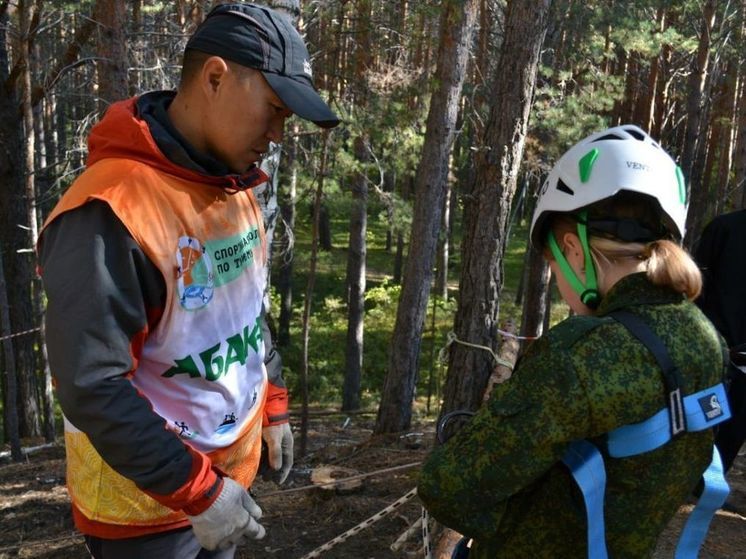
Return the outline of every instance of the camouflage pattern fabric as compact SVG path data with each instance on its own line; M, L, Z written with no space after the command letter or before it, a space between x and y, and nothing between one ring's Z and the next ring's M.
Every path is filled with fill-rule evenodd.
M662 340L682 374L684 396L722 381L723 371L723 340L699 309L671 290L654 286L641 273L621 279L607 294L594 317L571 316L532 344L509 381L496 387L489 401L450 441L434 450L423 466L418 488L421 499L436 520L476 540L469 558L574 558L587 557L585 510L581 494L568 471L560 461L570 441L587 438L603 449L604 434L617 427L646 420L666 405L662 374L652 354L623 326L605 314L622 308L638 314ZM711 459L713 433L709 431L686 433L658 449L642 455L614 460L602 449L607 471L605 503L606 538L610 558L650 558L661 531L696 485Z

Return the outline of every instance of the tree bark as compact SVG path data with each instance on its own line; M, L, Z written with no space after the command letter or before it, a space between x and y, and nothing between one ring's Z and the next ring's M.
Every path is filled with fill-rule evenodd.
M499 71L493 76L492 91L494 100L485 132L485 151L479 154L476 180L469 195L465 197L463 255L459 292L459 304L456 315L454 329L459 340L488 347L496 351L500 292L503 284L502 267L511 202L515 192L517 172L521 159L536 78L539 56L547 26L550 1L513 0L508 5L505 24L505 36L500 50ZM494 365L489 352L455 344L451 347L442 414L458 409L475 410L481 403L484 390Z
M98 22L96 48L98 58L97 62L98 82L98 105L99 113L103 114L110 104L116 101L127 98L129 94L128 70L129 66L125 34L127 18L126 3L119 0L98 0L94 17Z
M311 249L308 278L305 295L302 328L302 361L301 380L302 402L300 448L300 456L305 456L307 447L309 392L308 384L309 368L308 354L309 355L310 322L311 308L315 281L318 252L319 226L319 219L328 155L329 137L330 131L325 129L322 133L322 140L320 148L320 163L314 202L314 214L312 230Z
M527 276L534 279L525 283L525 295L520 332L521 336L532 337L538 337L542 335L545 315L547 311L546 306L546 294L549 287L550 269L541 251L537 250L529 241L527 248L529 255Z
M277 286L281 301L278 331L278 345L287 346L290 340L290 324L292 317L293 294L292 285L293 261L294 257L293 234L295 227L296 203L298 175L298 140L299 127L297 123L293 126L288 154L287 163L290 179L287 194L280 203L283 227L282 249L279 256L280 260L278 274Z
M4 338L2 342L4 371L3 386L4 435L11 448L11 458L18 463L23 458L19 434L17 399L18 392L16 378L15 354L12 341L9 337L11 333L11 327L8 300L3 262L3 250L0 246L0 336ZM5 18L0 18L1 24Z
M368 180L361 169L352 180L352 205L350 215L349 240L346 278L348 319L345 352L345 370L342 409L346 411L359 409L360 404L360 390L363 365L364 331L364 297L366 286L367 222ZM354 145L356 160L363 166L368 160L366 137L362 135L355 138Z
M658 77L658 83L656 87L656 94L652 118L652 123L650 131L650 135L659 140L665 124L665 116L668 110L670 82L668 74L670 64L673 50L670 44L664 44L661 51L660 57Z
M738 122L736 148L734 156L735 178L735 188L737 193L740 193L740 208L746 208L746 84L741 86L741 91L738 111L739 115ZM744 68L742 74L742 79L746 78L746 62L742 59L741 63Z
M735 152L733 157L735 198L740 204L740 208L746 208L746 58L743 54L746 43L746 0L741 0L738 33L736 43L740 53L738 65L739 70L740 96L738 103L738 121Z
M35 278L33 256L33 247L38 234L35 203L34 166L34 139L33 112L31 102L30 43L32 9L30 0L19 2L19 42L17 66L20 71L20 94L21 122L17 129L21 136L20 151L20 165L17 171L20 175L20 184L18 190L10 190L10 198L16 198L15 212L7 216L10 222L3 224L5 228L16 229L7 236L12 239L11 250L5 253L12 255L6 267L10 281L9 299L13 302L11 309L11 325L18 331L26 331L38 326L38 315L35 309L33 283ZM33 336L22 336L14 339L19 391L19 422L21 436L41 436L41 418Z
M702 107L704 87L708 73L711 36L715 18L715 0L708 0L704 6L697 52L692 64L688 83L687 112L687 123L684 144L681 159L681 167L688 181L687 192L687 198L690 202L690 208L687 216L685 246L691 248L698 238L703 222L706 206L707 194L706 185L695 183L695 157L699 145L698 139L702 134Z
M37 202L44 190L42 177L45 173L46 161L43 136L38 135L38 131L43 130L42 102L32 106L32 88L31 79L33 62L31 37L36 29L27 26L24 15L21 20L21 29L26 31L19 50L21 66L21 110L24 131L23 154L24 189L28 202L28 245L33 247L38 237L38 229L40 218ZM46 358L46 345L44 331L42 327L36 337L36 346L42 349L36 353L33 385L29 391L36 394L32 409L34 413L39 406L44 410L34 422L39 422L39 418L43 418L43 434L48 443L55 439L54 414L54 404L51 373ZM41 279L32 267L31 301L34 325L42 325L43 309ZM32 21L38 21L41 2L38 2L37 12L32 17ZM39 391L39 383L44 389Z
M655 110L655 103L661 63L661 54L657 53L651 60L645 92L641 97L637 107L637 116L634 121L647 132L651 131L653 117ZM662 33L665 28L665 21L666 11L664 7L659 7L656 17L657 27L658 31Z
M432 277L438 233L441 226L441 215L447 188L449 154L453 144L458 106L466 70L467 59L477 13L477 0L446 0L442 6L440 37L436 75L438 87L432 95L422 156L416 174L415 201L409 252L391 345L388 371L384 384L375 433L390 433L405 430L411 424L411 410L418 373L421 338Z
M353 142L354 155L359 167L352 180L352 205L350 214L346 277L348 319L345 350L345 370L342 407L345 411L358 409L360 405L360 390L363 365L364 331L364 297L366 285L368 182L366 166L370 159L369 148L369 134L367 130L361 130ZM356 8L357 16L354 83L357 100L356 106L361 115L366 112L369 96L366 85L366 73L372 62L372 46L370 30L371 20L371 0L358 0Z
M435 284L435 293L444 301L448 299L448 278L449 254L451 231L451 209L454 190L449 180L447 181L443 204L441 230L438 240L437 255L438 253L437 274Z
M392 277L392 283L399 286L402 282L403 274L405 244L404 233L399 229L396 234L396 249L394 261L394 267Z
M716 200L715 215L725 212L733 200L733 191L729 186L737 133L738 70L739 57L735 56L728 64L728 70L723 78L725 82L723 103L725 112L723 116L723 142L720 150L722 155L719 159L717 175L715 179L718 189L718 195Z

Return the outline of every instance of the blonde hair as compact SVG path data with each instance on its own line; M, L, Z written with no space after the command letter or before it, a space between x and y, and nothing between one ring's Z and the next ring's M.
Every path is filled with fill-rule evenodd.
M646 243L626 242L590 234L589 243L599 283L602 283L605 270L614 265L621 259L637 259L650 282L658 286L667 287L686 296L689 300L693 300L700 294L702 287L702 278L700 270L687 251L674 241L661 239ZM568 215L556 214L552 220L551 226L557 239L561 239L566 232L577 234L577 221Z
M655 285L669 288L678 293L684 294L689 300L693 300L700 294L702 287L702 277L699 268L685 249L671 240L661 239L647 243L629 243L595 236L591 236L589 242L596 267L599 274L604 269L604 263L612 265L617 258L636 258L643 262L644 270L649 281Z

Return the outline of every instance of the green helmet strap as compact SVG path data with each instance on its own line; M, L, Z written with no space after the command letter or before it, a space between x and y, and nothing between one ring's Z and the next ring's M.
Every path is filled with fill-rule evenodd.
M588 240L586 223L587 219L587 211L579 212L579 218L577 226L578 236L583 247L586 276L586 284L582 283L562 252L551 228L548 234L548 241L549 247L563 274L573 290L579 295L582 302L591 309L596 309L601 299L598 289L595 267L592 259Z

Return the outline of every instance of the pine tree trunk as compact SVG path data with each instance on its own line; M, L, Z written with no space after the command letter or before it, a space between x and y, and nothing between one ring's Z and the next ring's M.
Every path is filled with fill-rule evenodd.
M446 0L442 6L440 37L436 75L437 88L432 94L422 155L416 174L415 201L409 252L406 264L405 279L400 297L390 351L388 371L384 384L375 432L380 433L398 432L407 428L411 421L411 410L419 368L419 353L433 270L438 234L441 227L441 215L447 188L449 155L455 138L457 114L466 68L467 59L477 12L477 0Z
M323 130L320 148L320 162L317 180L317 186L314 199L314 214L312 230L311 249L308 278L305 295L302 328L302 359L301 382L302 401L300 447L299 456L305 456L307 447L308 424L309 388L308 384L309 368L310 318L315 281L318 252L319 226L319 220L329 148L329 130Z
M348 319L345 352L345 370L342 409L346 411L357 410L360 405L360 389L363 364L364 324L364 296L366 285L367 222L368 180L363 171L358 172L352 181L352 205L350 215L349 241L346 276ZM356 160L364 166L368 159L367 139L364 135L355 138L354 147Z
M739 115L738 120L736 147L734 155L735 183L736 199L740 199L740 208L746 208L746 62L742 59L741 63L744 69L741 75L744 82L741 89L738 112Z
M404 255L405 245L404 234L400 229L396 235L396 251L394 261L394 267L392 275L392 283L398 285L402 283L403 270L404 264Z
M29 43L29 55L34 51L34 57L29 56L28 75L24 74L23 80L22 111L25 129L31 128L34 132L26 138L25 147L26 153L24 158L33 171L26 179L26 188L31 200L29 214L30 232L30 242L34 244L38 234L38 226L41 222L41 207L36 202L43 199L49 189L48 178L44 120L45 104L44 99L32 106L31 68L38 69L39 45L34 45L33 50ZM39 349L36 355L37 377L42 388L40 392L40 404L43 411L42 422L42 432L46 442L51 442L56 438L54 398L51 373L47 359L45 332L43 326L43 290L40 277L34 272L32 283L32 301L34 324L41 325L35 343ZM39 17L38 12L35 17Z
M531 272L530 262L531 250L530 240L523 255L523 260L522 271L516 291L515 304L517 306L522 306L523 304L525 292L526 291L525 287L529 280L529 275Z
M349 411L358 409L360 404L360 389L363 364L364 330L364 297L366 285L367 225L368 189L367 164L370 160L369 147L369 133L362 130L353 142L354 156L360 167L352 179L352 205L350 215L346 278L348 319L345 352L345 373L343 387L342 410ZM358 110L364 115L368 104L369 96L366 85L366 73L372 64L371 19L371 0L358 0L356 5L357 19L354 81Z
M298 175L298 141L299 125L295 122L288 151L287 166L290 176L288 192L280 204L283 223L283 232L282 249L279 256L279 265L277 286L281 301L278 331L278 345L287 346L290 340L290 324L292 317L292 308L293 300L292 281L294 250L292 238L295 227L296 202Z
M129 93L128 71L129 67L125 33L127 20L127 4L119 0L98 0L94 17L98 23L98 31L96 45L98 59L97 63L98 81L98 108L101 115L111 103L128 97Z
M10 300L14 302L11 312L18 307L19 320L13 320L13 326L23 331L38 327L40 318L39 287L34 285L36 281L34 266L33 248L38 234L38 226L36 212L36 204L34 156L34 134L33 111L31 100L31 60L30 53L32 9L30 0L19 3L20 35L18 54L18 63L21 69L20 92L22 121L21 164L20 168L22 187L21 201L25 215L12 224L17 228L18 222L24 226L19 239L21 245L13 252L21 275L12 277L18 291L24 294L23 299L17 300L11 291ZM41 413L33 335L16 338L16 355L18 368L21 405L21 436L41 436Z
M659 79L661 55L658 53L651 59L647 82L647 86L644 93L641 97L637 109L637 116L633 122L641 126L644 130L649 132L652 126L652 121L655 110L656 90ZM659 7L656 18L657 27L660 32L663 32L665 25L665 8Z
M4 338L2 342L2 349L4 369L3 382L3 415L5 440L11 445L11 458L18 463L23 458L19 434L17 399L18 392L16 383L17 373L15 363L15 354L12 341L8 336L12 335L7 291L3 263L3 250L0 246L0 337ZM4 18L0 18L1 24Z
M737 207L746 208L746 56L744 56L744 46L746 46L746 0L741 0L739 24L736 43L739 47L738 73L740 85L740 96L738 102L738 123L735 143L736 147L733 158L734 174L734 189L736 193Z
M534 278L525 285L526 290L521 323L520 334L527 337L538 337L542 335L545 315L547 311L546 306L546 295L549 288L550 275L550 269L541 251L537 250L529 241L527 249L529 254L527 270L528 269L527 277Z
M451 231L451 207L453 188L449 181L446 182L446 191L443 202L441 230L438 240L437 255L438 253L437 266L437 272L435 284L435 292L444 302L448 297L448 276L449 254Z
M687 198L690 202L686 226L687 231L685 241L685 245L690 249L699 236L702 227L706 209L707 193L706 186L699 183L696 174L702 175L695 169L696 157L699 145L698 140L703 134L702 126L703 94L708 73L711 35L715 17L715 0L707 0L704 7L697 53L693 61L688 83L687 112L687 123L684 144L681 159L681 167L688 182L687 191Z
M500 291L503 285L502 266L511 203L516 187L517 171L521 160L536 78L539 56L547 26L550 0L513 0L508 5L505 24L505 36L500 50L499 73L493 76L492 91L494 100L485 132L484 145L491 148L479 155L476 181L469 196L465 197L463 255L459 292L459 306L456 314L454 329L459 340L496 349ZM482 403L482 396L494 365L489 352L454 343L451 347L442 414L457 409L476 409Z
M658 81L652 119L652 125L649 133L655 138L659 140L665 123L665 116L668 109L670 83L668 73L673 50L670 44L664 44L662 48L660 56Z
M718 190L715 209L715 215L725 212L732 200L733 191L729 188L732 163L735 150L735 140L737 132L737 115L736 110L737 106L738 74L737 70L738 60L734 56L728 64L728 70L723 79L725 80L723 104L724 108L723 123L723 140L720 150L721 154L718 164L717 176L715 180Z

